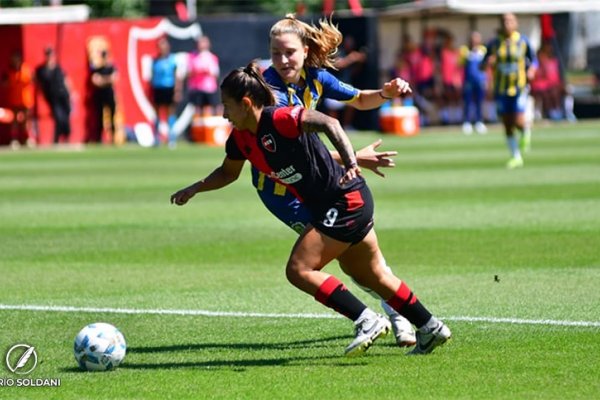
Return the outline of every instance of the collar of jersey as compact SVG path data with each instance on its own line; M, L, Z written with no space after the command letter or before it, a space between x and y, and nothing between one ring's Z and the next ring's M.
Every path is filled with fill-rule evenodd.
M519 32L515 31L509 36L503 34L502 36L503 40L508 39L515 42L519 40L521 36Z
M293 89L296 93L300 92L304 89L303 87L299 87L297 84L291 83L286 83L286 84L288 87ZM307 84L306 74L306 71L303 67L300 72L301 79L303 79L305 83L305 88Z

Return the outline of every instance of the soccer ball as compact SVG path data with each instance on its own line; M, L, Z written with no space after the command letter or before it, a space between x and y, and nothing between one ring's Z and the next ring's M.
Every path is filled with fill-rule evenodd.
M110 324L106 323L94 323L86 326L79 332L75 338L74 345L74 356L79 365L82 370L93 371L102 371L114 369L123 361L126 353L126 343L123 335L117 328Z

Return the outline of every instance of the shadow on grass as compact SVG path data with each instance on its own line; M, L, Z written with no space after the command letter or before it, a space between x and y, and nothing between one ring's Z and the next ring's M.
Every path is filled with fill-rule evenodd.
M244 372L247 368L256 367L291 366L349 367L363 366L368 364L368 358L347 358L342 355L343 346L339 348L339 355L323 355L316 351L314 356L307 356L307 352L293 351L296 355L268 358L200 360L196 361L158 362L130 362L126 359L117 369L144 370L195 368L209 370L215 370L228 369L239 372ZM221 350L245 351L278 350L282 351L304 349L309 351L319 348L331 347L331 342L350 339L350 335L343 335L315 339L277 343L208 343L137 347L129 347L126 352L131 355L170 352L182 352L199 350ZM85 372L76 367L62 369L63 372ZM385 343L377 343L386 347ZM213 354L209 351L206 354ZM376 355L368 355L372 357Z
M344 339L348 339L352 336L343 335L345 336L335 336L318 339L311 339L291 342L273 343L204 343L184 344L164 346L130 347L127 348L128 353L134 353L138 354L145 353L170 352L176 352L190 350L231 349L234 350L284 350L298 348L309 348L328 347L328 342L336 341Z
M184 361L147 362L130 362L126 359L117 369L130 370L185 369L194 368L209 370L215 370L228 369L239 372L243 372L248 368L282 366L325 366L332 367L341 366L345 367L366 365L367 360L363 358L345 358L342 353L343 347L339 349L339 355L325 355L314 349L319 348L330 347L332 342L349 339L351 336L334 336L316 339L277 343L208 343L139 347L131 347L126 351L131 355L137 355L166 352L182 352L199 350L234 350L233 356L219 359ZM295 350L293 355L287 356L275 356L271 358L254 358L236 359L235 351L241 352L248 351L262 351L260 350L277 351ZM82 372L77 368L64 368L63 372ZM305 349L309 352L315 351L314 357L297 349ZM190 358L198 358L198 355L190 355ZM214 354L208 351L207 355Z
M244 371L248 368L261 367L286 366L306 366L311 365L323 367L324 366L341 366L345 367L366 365L366 359L353 359L349 361L341 356L287 357L282 357L266 359L225 360L195 361L186 362L142 363L130 363L126 362L118 368L123 369L143 370L166 369L196 368L210 370L219 370L225 368L240 372Z
M176 362L140 363L132 363L126 361L116 369L123 370L145 370L178 369L195 368L215 371L225 369L230 369L237 372L244 372L247 368L256 367L291 366L307 366L311 365L323 367L323 366L334 367L352 367L368 365L366 359L362 358L344 358L341 354L337 356L292 357L283 357L268 359L223 360ZM92 374L97 372L84 371L77 367L61 368L61 372L76 373L88 373ZM111 373L114 371L108 371L104 373Z

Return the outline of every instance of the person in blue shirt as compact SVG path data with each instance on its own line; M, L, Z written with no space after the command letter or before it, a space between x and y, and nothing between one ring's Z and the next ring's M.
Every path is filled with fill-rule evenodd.
M463 132L468 135L472 133L473 129L472 122L474 118L474 122L475 131L480 134L485 134L487 129L483 121L483 115L482 110L485 98L487 83L487 75L486 71L480 69L480 65L486 53L486 48L482 43L481 34L475 31L471 33L468 46L462 46L460 50L460 62L464 69L463 98ZM472 120L471 112L475 112Z
M399 78L395 78L385 83L381 89L369 90L360 90L338 79L325 68L334 68L337 47L342 43L343 37L337 28L327 20L321 20L318 27L300 21L290 14L273 25L270 31L270 49L272 65L262 72L266 82L270 84L275 93L276 106L291 106L298 105L314 111L323 99L334 99L360 110L367 110L377 108L390 99L411 93L410 84ZM260 198L269 211L284 223L299 233L303 231L310 220L310 212L300 201L281 184L271 179L253 167L252 172L252 181ZM410 323L391 308L382 300L382 306L390 318L397 343L401 347L415 345L415 333ZM393 162L387 159L396 152L375 153L375 149L381 142L379 141L357 152L357 161L361 167L369 169L382 176L377 166L393 166ZM340 162L338 154L333 152L333 158ZM367 292L377 298L373 291L363 288ZM342 258L338 260L343 268L345 262Z
M153 60L151 81L152 97L156 115L155 124L155 145L159 145L161 141L160 128L162 122L166 121L168 128L168 143L170 147L174 147L176 138L172 128L176 120L175 109L176 103L180 101L182 96L181 81L177 77L177 64L175 56L170 51L170 45L166 37L161 37L157 43L158 51L157 57Z

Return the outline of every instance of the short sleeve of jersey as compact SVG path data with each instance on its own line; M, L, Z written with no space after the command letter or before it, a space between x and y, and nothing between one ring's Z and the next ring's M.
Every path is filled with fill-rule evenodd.
M236 133L232 132L229 136L226 142L225 148L227 157L232 160L245 160L246 158L240 150L234 137Z
M315 71L317 79L323 87L323 97L345 102L353 101L359 94L359 90L351 85L341 81L328 71L323 69L318 69Z
M302 132L301 125L302 119L303 107L299 106L293 107L283 107L275 109L273 113L273 123L279 134L287 138L296 138L300 136Z

